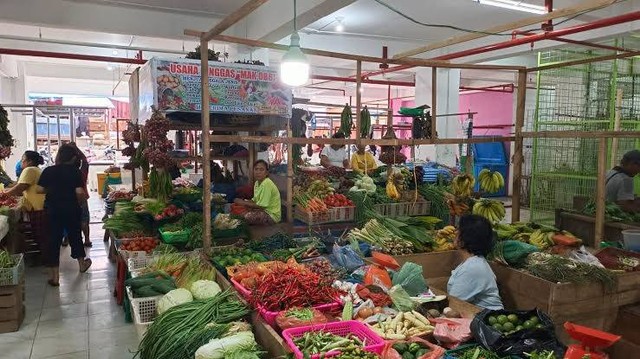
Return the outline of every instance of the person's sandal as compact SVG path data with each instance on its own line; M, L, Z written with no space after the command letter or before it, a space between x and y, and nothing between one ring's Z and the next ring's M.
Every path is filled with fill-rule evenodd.
M51 286L54 287L58 287L60 286L59 282L56 282L51 279L49 279L47 283Z
M81 273L84 273L91 267L92 263L91 259L90 258L86 258L88 259L85 259L83 264L81 265L80 270Z

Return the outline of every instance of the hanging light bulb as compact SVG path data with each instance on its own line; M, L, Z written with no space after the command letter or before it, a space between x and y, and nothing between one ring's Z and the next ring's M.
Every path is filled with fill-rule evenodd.
M309 80L310 66L308 60L300 48L300 38L297 31L296 22L296 0L294 0L294 31L291 36L289 49L282 59L280 67L280 73L281 81L287 85L295 87L303 85Z
M335 29L336 32L343 32L344 30L343 17L337 17L336 20L336 24L337 22Z

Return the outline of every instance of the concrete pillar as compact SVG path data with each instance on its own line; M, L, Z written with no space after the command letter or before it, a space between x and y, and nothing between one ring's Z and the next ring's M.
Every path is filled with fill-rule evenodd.
M4 166L5 170L12 179L15 175L14 169L17 162L20 161L22 154L28 149L33 149L29 147L27 127L29 124L25 115L21 113L13 112L7 109L10 121L8 128L16 142L12 151L12 155L5 161ZM25 75L23 65L18 65L18 77L14 78L0 77L0 104L26 104L25 87Z
M437 69L437 114L459 113L459 98L460 70L456 69ZM416 160L432 160L448 166L455 166L458 154L458 145L439 145L437 146L421 146L416 149ZM416 107L425 104L432 106L432 68L419 68L416 73L416 80L415 99ZM450 116L448 117L437 117L437 130L439 138L454 138L459 136L460 130L460 126L458 116Z

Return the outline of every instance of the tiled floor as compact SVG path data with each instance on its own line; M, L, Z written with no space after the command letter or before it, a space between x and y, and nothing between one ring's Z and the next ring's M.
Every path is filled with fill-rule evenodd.
M84 274L79 273L77 262L70 258L70 247L62 248L61 263L60 287L56 288L50 287L46 282L47 277L44 267L26 268L26 317L19 331L14 333L0 334L0 358L23 359L57 358L74 359L94 359L101 358L118 359L133 358L131 351L137 347L138 338L134 325L125 322L123 308L117 305L115 299L112 295L115 275L115 265L109 262L103 240L103 232L100 224L92 226L91 233L93 248L88 249L88 255L94 260L90 270Z

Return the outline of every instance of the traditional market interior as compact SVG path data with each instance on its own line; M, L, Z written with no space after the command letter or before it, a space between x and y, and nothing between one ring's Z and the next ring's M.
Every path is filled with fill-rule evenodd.
M640 0L244 0L240 1L208 0L8 0L0 2L0 350L6 358L269 359L275 358L400 359L631 359L640 351L640 118Z

